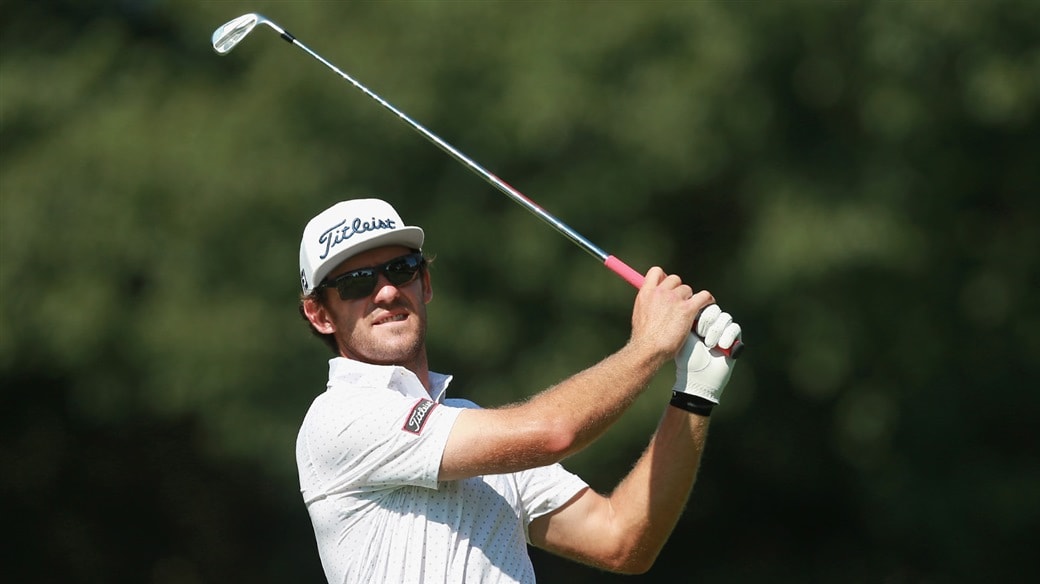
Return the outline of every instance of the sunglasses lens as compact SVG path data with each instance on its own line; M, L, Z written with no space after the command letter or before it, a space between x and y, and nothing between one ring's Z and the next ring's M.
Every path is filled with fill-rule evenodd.
M407 256L389 264L385 267L384 272L387 278L393 285L397 286L405 284L411 281L415 276L419 269L421 263L421 259L414 256Z
M362 298L368 296L374 290L377 280L377 273L373 270L359 270L348 275L350 276L336 281L336 287L340 297L343 300L350 300Z

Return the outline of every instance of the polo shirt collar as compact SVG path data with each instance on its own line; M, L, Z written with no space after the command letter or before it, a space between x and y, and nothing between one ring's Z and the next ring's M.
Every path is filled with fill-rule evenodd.
M414 373L402 366L390 365L374 365L342 357L336 357L329 360L329 378L330 386L335 382L374 387L385 387L410 397L431 397L438 402L442 402L446 395L446 390L453 376L429 371L430 396Z

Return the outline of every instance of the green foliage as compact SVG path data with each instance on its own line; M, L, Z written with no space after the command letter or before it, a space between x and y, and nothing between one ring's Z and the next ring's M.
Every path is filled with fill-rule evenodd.
M209 50L209 35L219 24L248 11L263 12L377 93L640 272L658 264L711 291L744 327L748 349L726 393L691 506L647 582L678 569L700 582L1028 580L1038 574L1027 544L1040 534L1035 420L1038 414L1040 187L1040 9L1034 1L806 2L156 2L20 4L8 7L0 42L0 360L6 416L4 498L20 523L23 567L54 561L55 579L97 581L296 580L320 577L305 511L296 492L293 444L298 421L325 381L326 349L309 335L296 313L298 237L307 219L336 200L366 195L384 196L427 231L427 250L436 254L430 347L434 369L455 373L453 392L490 406L519 400L598 360L626 341L632 289L315 61L261 29L224 58ZM603 440L567 462L598 488L610 490L645 445L670 384L662 379ZM606 582L608 576L535 553L543 581Z

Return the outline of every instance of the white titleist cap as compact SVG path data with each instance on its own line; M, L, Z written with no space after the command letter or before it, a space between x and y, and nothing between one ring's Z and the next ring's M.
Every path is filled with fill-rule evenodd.
M424 240L424 232L420 227L406 226L400 216L389 203L378 199L356 199L337 203L314 217L305 227L300 248L300 280L304 294L310 294L334 268L345 260L359 253L382 246L399 245L420 251Z

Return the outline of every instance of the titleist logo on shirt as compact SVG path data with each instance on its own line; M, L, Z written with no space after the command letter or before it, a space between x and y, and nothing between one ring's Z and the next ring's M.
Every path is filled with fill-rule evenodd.
M402 429L414 434L419 434L427 421L429 413L436 407L437 403L431 400L423 398L419 400L412 409Z

